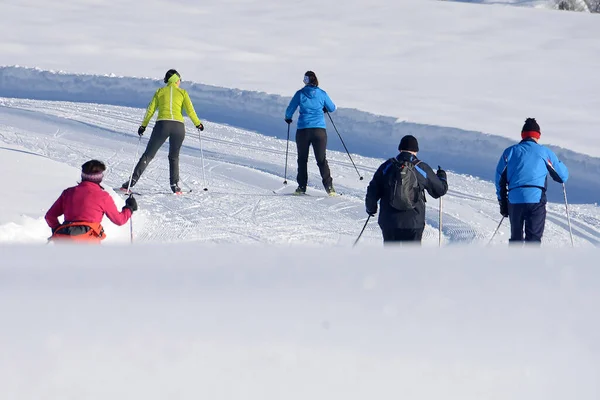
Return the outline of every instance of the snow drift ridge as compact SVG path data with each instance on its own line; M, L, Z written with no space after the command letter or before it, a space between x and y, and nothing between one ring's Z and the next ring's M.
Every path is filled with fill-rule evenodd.
M503 137L449 127L419 124L408 122L398 122L396 118L376 115L358 110L341 108L332 116L351 153L372 157L386 158L394 154L400 138L409 133L418 137L421 147L420 157L455 172L492 180L498 158L504 148L515 142ZM17 66L0 66L0 96L7 97L94 103L145 108L155 90L162 85L162 81L148 78L123 77L65 73ZM263 134L285 139L286 133L283 117L289 98L277 95L184 82L182 86L188 91L201 118L259 132ZM600 195L600 187L588 185L600 175L600 159L549 145L569 167L571 174L569 184L569 200L574 203L596 203ZM549 185L548 196L551 201L562 202L562 191L559 185ZM340 141L335 139L331 125L328 148L344 151Z

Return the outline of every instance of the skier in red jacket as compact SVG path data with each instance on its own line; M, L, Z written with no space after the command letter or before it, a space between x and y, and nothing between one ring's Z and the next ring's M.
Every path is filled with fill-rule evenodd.
M99 242L106 237L101 222L105 214L115 224L120 226L126 224L133 212L137 210L137 203L133 195L128 198L123 209L119 212L113 200L100 184L103 178L106 167L100 160L90 160L82 165L81 183L65 190L48 211L45 216L46 221L52 230L51 240L65 239L72 241ZM64 221L62 225L57 218L64 214Z

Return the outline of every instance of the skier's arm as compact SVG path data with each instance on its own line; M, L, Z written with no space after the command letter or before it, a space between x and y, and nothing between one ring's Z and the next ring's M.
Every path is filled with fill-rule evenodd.
M198 126L202 123L201 122L197 115L195 111L192 103L187 91L183 90L184 99L183 100L183 104L185 111L190 118L194 124L194 126Z
M104 192L105 196L104 201L104 212L111 222L112 222L116 225L120 226L124 225L128 221L132 214L131 209L124 207L121 212L119 212L113 200L108 193Z
M147 108L147 110L142 123L141 125L145 127L147 127L150 121L156 110L158 102L158 90L157 90Z
M425 182L424 186L429 195L436 199L446 194L448 187L447 182L445 178L441 178L434 172L430 166L422 162L415 166L415 168L420 175L425 178Z
M563 164L551 150L547 149L547 157L545 161L548 170L553 180L559 183L565 183L568 179L569 175L567 167Z
M285 119L292 119L294 113L299 105L300 99L300 92L298 91L293 97L290 102L286 110L285 117Z
M368 214L376 214L378 207L378 202L381 198L383 194L383 181L384 177L383 172L384 166L388 163L384 163L377 170L368 186L366 195L365 200L365 206Z
M508 155L506 150L500 158L496 168L495 181L496 191L498 201L505 200L507 194L507 171Z
M64 191L59 198L55 202L47 212L45 216L45 219L48 225L53 231L60 226L60 221L59 223L58 217L64 214L63 207L63 201Z
M327 110L330 113L335 111L336 110L336 106L335 105L325 91L324 94L324 106Z

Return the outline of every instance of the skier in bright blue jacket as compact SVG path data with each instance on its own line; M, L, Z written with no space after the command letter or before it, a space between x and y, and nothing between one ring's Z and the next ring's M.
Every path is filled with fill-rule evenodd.
M567 168L550 149L538 144L541 134L540 127L534 118L528 118L522 130L522 142L505 149L498 163L495 178L497 196L500 206L500 212L503 217L508 217L511 225L511 236L508 242L515 243L531 242L540 244L544 229L546 214L546 199L547 177L549 173L553 180L559 183L565 183L569 176ZM525 237L522 236L525 229Z
M305 194L308 180L307 166L310 146L312 143L313 149L324 187L329 195L335 195L330 172L326 157L326 147L327 141L326 126L324 112L334 112L337 108L325 91L319 88L318 79L313 71L307 71L304 76L304 88L297 91L291 100L285 114L285 121L291 125L293 115L298 107L300 108L296 134L296 139L298 159L298 172L297 177L298 187L294 194Z

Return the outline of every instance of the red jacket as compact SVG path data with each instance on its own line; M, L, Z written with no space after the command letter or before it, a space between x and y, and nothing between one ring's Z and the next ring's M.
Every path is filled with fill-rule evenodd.
M75 222L73 221L96 223L101 223L105 213L113 223L120 226L125 224L131 216L131 210L125 207L120 213L113 200L110 196L99 184L87 181L83 181L77 186L66 189L47 212L45 218L49 226L53 230L60 226L59 216L64 215L64 221Z

